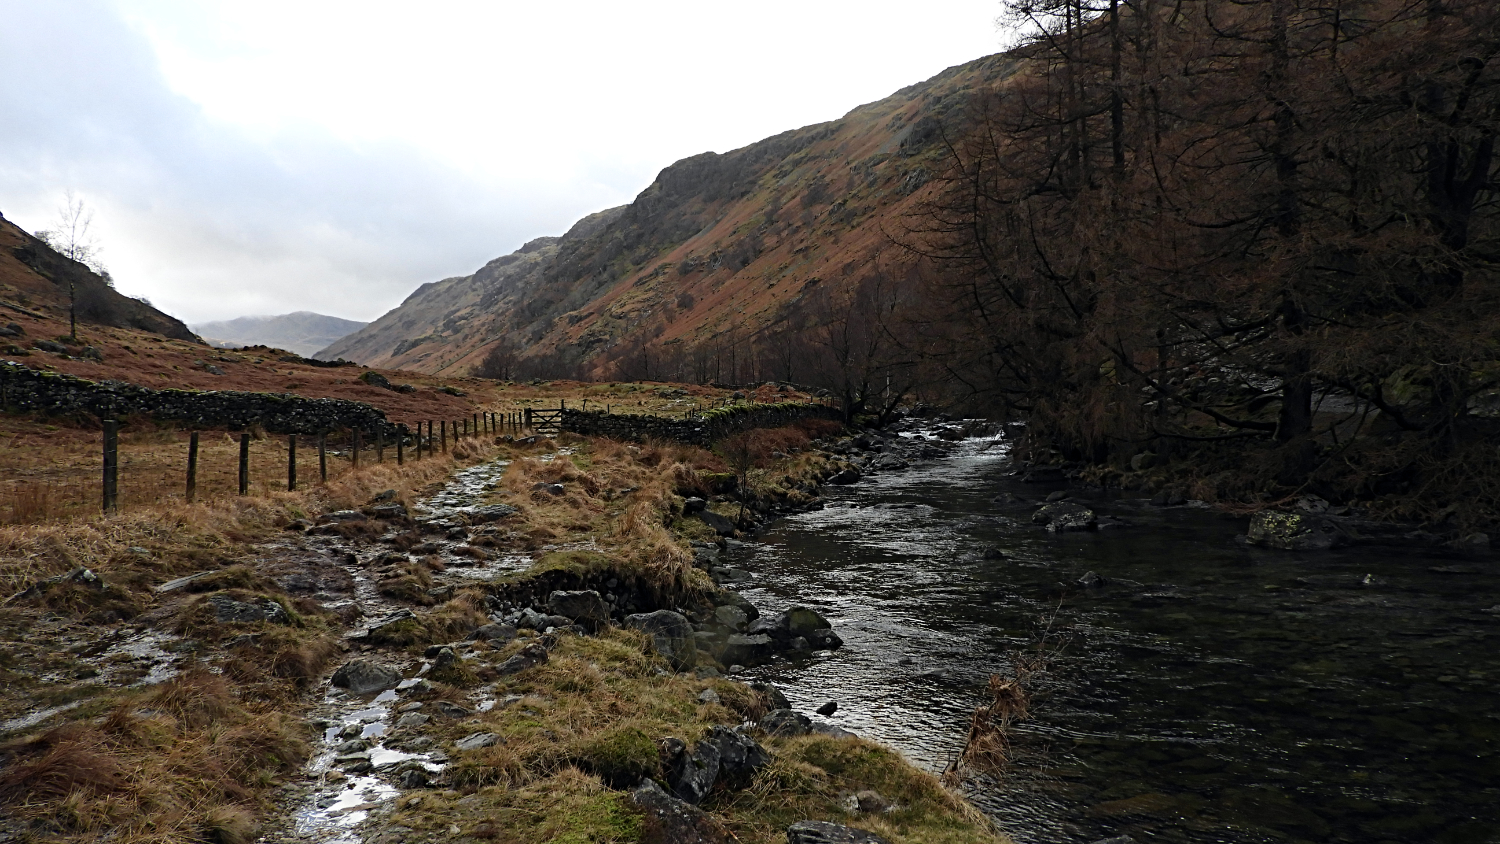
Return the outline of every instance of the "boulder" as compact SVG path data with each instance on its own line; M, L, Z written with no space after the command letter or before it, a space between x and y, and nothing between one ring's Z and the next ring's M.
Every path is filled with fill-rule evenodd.
M1056 532L1091 530L1096 526L1096 514L1091 509L1076 503L1065 501L1058 501L1045 504L1034 513L1032 519L1033 523L1045 526L1049 531Z
M400 673L388 667L362 659L356 659L346 663L335 672L331 679L332 685L346 689L354 694L360 695L371 694L395 687L401 680Z
M699 740L690 751L685 742L675 738L663 740L661 752L666 783L674 797L692 805L700 804L710 793L718 777L720 760L719 749L714 743Z
M554 614L567 617L594 633L610 621L609 609L602 597L596 590L582 590L580 591L554 591L549 596L547 604L549 611Z
M707 503L702 497L690 497L685 500L683 507L684 514L691 515L702 511L706 509Z
M510 641L518 635L518 628L512 624L492 623L481 626L470 635L469 639L476 641L487 641L498 644Z
M875 834L854 828L828 822L805 820L791 825L787 830L787 844L888 844L887 840Z
M726 517L710 510L706 509L696 512L695 516L721 536L732 536L736 531L736 527L733 521Z
M543 482L538 482L532 485L533 492L540 492L554 496L561 496L565 494L566 490L563 484Z
M731 634L726 639L719 657L720 662L729 665L753 666L763 664L773 659L778 651L776 643L771 637L765 634Z
M759 719L758 726L767 733L774 736L791 737L810 734L811 730L811 720L806 716L788 708L770 711Z
M772 756L753 739L738 730L723 726L715 726L708 737L698 744L711 744L717 748L719 757L719 771L718 782L725 788L736 790L748 787L759 770L770 764Z
M837 702L831 700L814 710L818 714L827 717L834 715L837 710L838 706Z
M750 635L767 635L784 647L799 638L806 640L809 647L816 649L836 649L842 645L842 640L832 631L830 623L816 611L806 607L796 606L784 612L756 619L745 631Z
M477 507L467 512L466 519L471 526L493 522L519 514L519 509L510 505L498 504Z
M683 670L691 666L697 657L691 622L681 614L668 610L658 610L651 613L632 614L624 619L626 627L643 631L651 636L655 650L670 662L676 670Z
M1247 534L1248 541L1252 544L1264 547L1295 551L1310 551L1331 549L1348 543L1349 537L1338 524L1329 519L1303 514L1262 511L1252 516Z
M525 646L518 652L495 667L496 673L501 676L515 674L548 661L549 656L546 648L539 643L534 642Z
M461 751L471 751L493 746L499 742L499 737L493 733L484 732L472 734L456 741L454 747Z
M835 474L827 479L827 483L835 485L848 485L853 484L860 480L861 475L858 469L851 466Z
M695 807L666 793L653 780L645 779L631 795L631 802L643 815L641 844L727 844L734 839L722 825Z
M749 618L747 614L742 608L732 605L724 605L716 608L713 615L713 622L719 626L736 632L743 631L749 623Z
M251 602L235 600L224 594L214 594L207 599L213 605L215 612L215 620L219 623L246 623L267 622L275 624L291 624L291 618L284 608L277 602L264 598Z

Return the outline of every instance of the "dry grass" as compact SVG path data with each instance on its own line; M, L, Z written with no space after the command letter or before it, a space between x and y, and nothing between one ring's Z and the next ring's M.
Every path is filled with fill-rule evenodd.
M689 674L660 674L665 663L651 654L644 635L613 629L597 637L561 636L548 662L502 681L500 692L527 695L521 702L462 723L440 725L435 736L450 740L482 728L504 738L497 746L453 756L452 783L468 796L460 812L449 799L429 800L394 815L392 822L424 832L439 832L455 821L468 836L505 841L632 841L630 815L618 812L624 793L643 775L659 774L657 741L669 736L695 742L716 725L736 723L762 715L768 702L741 684L724 679L698 679ZM987 821L928 774L918 771L893 751L870 742L813 736L763 740L776 759L747 790L717 792L702 806L744 842L784 842L786 825L806 817L848 822L881 833L894 842L1003 842ZM899 806L883 816L851 816L844 807L845 795L873 788ZM716 690L722 703L702 704L696 698L706 687ZM556 839L565 829L577 837ZM516 641L505 652L523 647Z
M306 739L292 721L241 696L222 677L196 669L149 689L119 695L113 710L98 722L75 722L0 747L0 802L13 817L29 821L54 838L107 834L117 841L248 841L254 834L254 812L264 805L266 788L297 769L307 750Z

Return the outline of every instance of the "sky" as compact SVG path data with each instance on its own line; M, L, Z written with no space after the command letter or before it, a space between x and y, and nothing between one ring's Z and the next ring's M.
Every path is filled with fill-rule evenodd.
M0 214L31 232L52 227L69 190L91 209L99 256L121 289L191 323L302 310L373 321L425 282L465 274L539 236L560 234L584 214L630 202L666 165L704 151L726 152L783 131L832 119L953 66L1003 49L998 0L763 0L754 4L668 1L600 2L258 0L0 0Z

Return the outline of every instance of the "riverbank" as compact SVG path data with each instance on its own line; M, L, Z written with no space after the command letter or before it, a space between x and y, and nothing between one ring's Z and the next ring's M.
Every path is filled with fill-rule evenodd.
M52 586L7 605L6 635L18 656L7 665L1 799L18 808L5 835L89 840L112 828L126 839L248 841L264 823L266 840L419 840L586 841L684 840L683 818L700 840L781 841L799 820L848 824L893 841L1001 841L981 815L888 749L789 714L774 688L746 685L718 658L737 636L781 654L824 643L822 625L804 617L763 619L705 572L705 546L720 533L701 513L739 520L738 503L724 500L734 477L755 489L743 523L811 502L818 482L850 467L807 447L807 433L790 430L744 472L703 450L586 440L472 445L452 461L364 469L327 488L216 508L204 506L7 534L5 575L17 583L61 576ZM642 776L653 776L672 794L635 790ZM68 573L80 567L103 580L103 589ZM311 756L316 779L302 778L300 761ZM321 735L296 728L297 718L320 724Z

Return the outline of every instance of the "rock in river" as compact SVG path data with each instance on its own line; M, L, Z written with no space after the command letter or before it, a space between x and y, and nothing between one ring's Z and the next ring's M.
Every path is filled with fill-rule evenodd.
M1247 538L1251 544L1291 551L1325 550L1347 544L1348 536L1340 526L1330 519L1302 514L1263 511L1252 516L1249 526Z
M1094 529L1097 520L1094 511L1082 505L1066 501L1059 501L1041 506L1032 516L1033 523L1043 525L1050 531L1057 532L1088 530Z
M580 591L553 591L548 598L547 607L550 613L570 618L590 631L596 631L601 627L608 624L610 618L609 609L600 594L592 589Z

